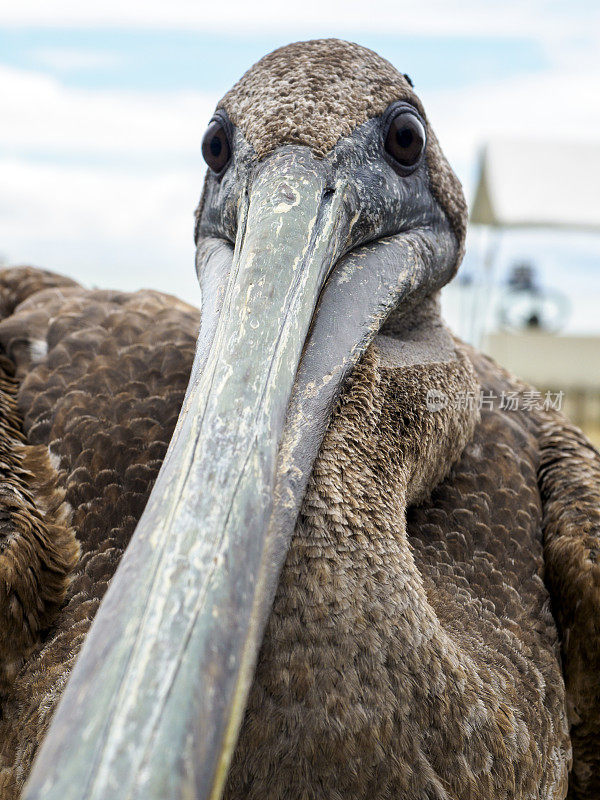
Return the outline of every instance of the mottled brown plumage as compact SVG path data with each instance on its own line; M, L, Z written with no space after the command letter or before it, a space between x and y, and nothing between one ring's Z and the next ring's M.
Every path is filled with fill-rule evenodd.
M544 582L542 511L537 475L540 459L538 421L525 414L484 410L465 449L446 480L416 506L410 488L423 464L449 463L443 440L458 443L449 421L426 411L425 390L473 387L468 374L441 364L399 370L380 356L381 336L362 364L331 425L315 468L269 625L229 785L228 798L299 797L365 798L552 798L565 796L570 750L556 631ZM468 353L484 391L513 391L517 386L480 355ZM463 410L460 429L469 431ZM411 505L405 527L405 504Z
M226 800L363 800L459 800L597 797L600 791L600 638L596 622L599 613L600 455L557 411L512 411L453 402L438 411L427 410L428 390L448 395L526 391L525 387L482 355L452 339L440 321L434 296L404 317L392 318L360 361L337 404L312 473L275 598L225 792ZM132 294L86 290L71 281L31 268L0 272L0 454L0 510L2 545L0 556L0 652L2 697L0 799L16 798L101 599L146 503L179 413L194 354L199 312L174 298L147 291ZM241 84L225 100L256 99L256 72L249 73L250 91ZM333 43L335 58L359 57L355 46ZM444 207L450 219L460 205L456 182ZM352 126L371 114L366 100ZM267 61L267 70L277 70L281 52ZM294 143L303 134L285 129Z
M8 433L3 425L1 442L11 454L9 479L15 486L8 502L6 496L11 487L2 492L3 548L0 565L1 590L11 594L0 606L4 636L11 635L10 651L4 643L1 653L4 674L15 671L15 661L29 656L9 685L4 679L0 733L2 768L0 774L1 798L16 798L83 639L144 506L173 431L189 375L198 321L198 312L174 298L147 291L131 295L116 292L84 290L71 281L38 270L16 269L0 273L0 290L6 317L0 325L5 373L22 375L20 380L8 377L8 386L0 385ZM15 581L37 567L47 552L46 538L55 550L54 583L36 594ZM24 626L20 619L10 622L5 618L15 607L25 616L45 612L36 625ZM41 522L44 538L37 534L32 553L30 529ZM39 486L41 480L50 482L57 499L51 504L47 488ZM13 493L26 508L13 509ZM9 575L6 565L10 557L17 563ZM64 577L67 565L70 572L66 598ZM76 562L73 533L81 551ZM55 605L65 597L59 612ZM67 510L69 528L63 521Z

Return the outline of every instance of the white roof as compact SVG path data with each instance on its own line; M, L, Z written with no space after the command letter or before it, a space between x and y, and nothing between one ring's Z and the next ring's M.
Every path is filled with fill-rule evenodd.
M542 142L510 140L491 141L483 151L480 160L478 183L471 211L471 222L477 224L514 227L559 227L600 231L600 143L564 143L559 140Z

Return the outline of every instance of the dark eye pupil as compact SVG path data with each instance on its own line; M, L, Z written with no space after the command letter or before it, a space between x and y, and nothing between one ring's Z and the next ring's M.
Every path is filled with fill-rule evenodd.
M424 127L419 118L412 112L403 109L390 122L385 141L385 150L392 158L395 166L407 169L416 167L424 151L426 142L426 135Z
M210 124L202 140L202 154L205 161L212 170L217 173L221 173L225 168L230 160L231 152L228 136L225 126L218 119L214 119Z
M210 149L211 153L214 157L218 157L221 153L222 149L222 142L218 136L213 136L210 142Z
M412 131L408 128L403 128L396 132L398 133L396 135L398 145L403 148L409 148L413 142L414 136Z

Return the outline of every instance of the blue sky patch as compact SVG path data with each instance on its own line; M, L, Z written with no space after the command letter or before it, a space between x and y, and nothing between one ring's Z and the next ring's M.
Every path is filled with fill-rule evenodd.
M288 42L294 36L278 35L245 37L217 35L199 32L122 29L0 29L0 59L4 64L26 70L43 71L69 87L91 89L120 89L140 91L202 90L223 94L248 67L266 53ZM548 60L539 42L528 38L492 38L412 36L353 35L348 37L378 52L412 77L418 91L461 87L544 70L548 65Z

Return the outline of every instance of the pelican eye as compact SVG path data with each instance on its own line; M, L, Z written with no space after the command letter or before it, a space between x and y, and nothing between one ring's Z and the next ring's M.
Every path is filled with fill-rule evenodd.
M202 142L202 155L207 164L215 173L220 174L225 168L229 162L231 154L231 149L228 134L224 124L218 119L213 119L209 125L204 135Z
M391 157L394 166L399 166L402 173L406 174L416 168L425 149L426 141L426 135L424 125L416 114L411 111L404 109L391 118L385 134L384 145L386 153Z

